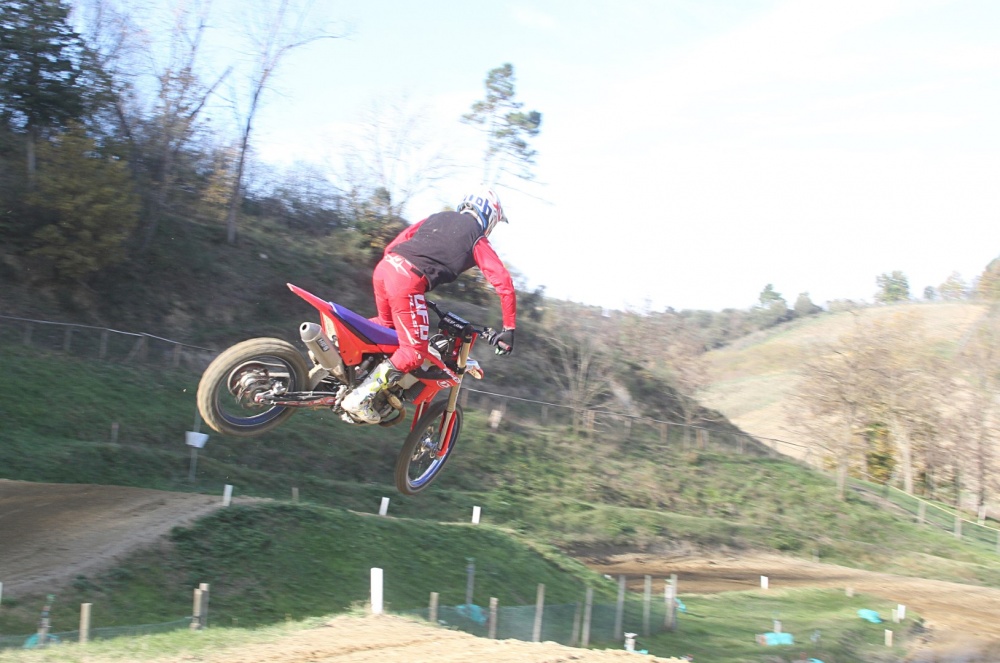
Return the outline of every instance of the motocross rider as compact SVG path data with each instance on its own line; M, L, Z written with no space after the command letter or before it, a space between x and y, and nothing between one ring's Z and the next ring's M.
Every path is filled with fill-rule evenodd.
M407 228L386 247L383 258L374 269L373 284L378 316L371 320L398 332L399 346L392 356L377 366L342 402L342 407L357 420L376 424L381 417L372 405L373 398L378 392L421 365L427 355L430 322L424 293L441 284L453 282L466 270L476 265L500 297L503 329L492 340L497 355L508 355L513 349L516 312L516 295L510 275L487 238L498 222L508 222L497 194L491 188L466 195L454 211L436 213Z

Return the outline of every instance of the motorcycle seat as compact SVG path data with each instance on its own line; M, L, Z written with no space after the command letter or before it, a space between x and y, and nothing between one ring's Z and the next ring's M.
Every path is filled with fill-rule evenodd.
M365 341L379 345L399 346L399 341L396 331L375 323L343 306L330 302L334 314Z

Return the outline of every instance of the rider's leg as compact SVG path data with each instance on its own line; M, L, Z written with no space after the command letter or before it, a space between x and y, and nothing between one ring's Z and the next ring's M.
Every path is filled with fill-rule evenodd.
M380 418L372 403L374 396L396 379L419 366L427 352L429 329L429 320L424 293L426 289L426 280L405 267L409 264L387 259L382 260L376 270L379 275L376 279L382 288L391 311L393 326L396 330L399 340L399 347L390 359L377 366L342 402L342 407L357 419L370 423L377 423ZM381 298L377 293L376 302ZM380 309L380 320L382 316L381 304Z

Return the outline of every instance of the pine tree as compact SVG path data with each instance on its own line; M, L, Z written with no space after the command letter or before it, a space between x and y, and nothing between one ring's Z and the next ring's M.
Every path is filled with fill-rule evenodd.
M5 0L0 6L0 120L12 130L27 136L27 171L30 179L35 173L35 145L47 130L66 126L71 120L80 118L84 113L87 90L80 80L86 49L80 37L69 24L69 6L61 0Z

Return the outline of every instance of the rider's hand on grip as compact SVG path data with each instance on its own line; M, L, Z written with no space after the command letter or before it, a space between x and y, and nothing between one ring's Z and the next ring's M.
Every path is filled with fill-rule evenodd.
M514 329L505 329L491 339L491 344L495 346L495 354L501 356L510 354L512 352L514 344Z

